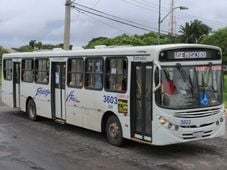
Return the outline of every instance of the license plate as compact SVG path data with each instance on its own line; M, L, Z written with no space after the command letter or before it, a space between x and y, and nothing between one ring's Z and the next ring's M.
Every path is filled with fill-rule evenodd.
M193 132L193 137L200 138L204 135L204 131L196 131L198 132Z

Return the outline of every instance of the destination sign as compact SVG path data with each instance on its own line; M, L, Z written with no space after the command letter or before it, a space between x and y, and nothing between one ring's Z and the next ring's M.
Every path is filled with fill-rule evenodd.
M159 56L159 60L162 61L176 61L193 60L220 60L221 58L221 52L218 50L213 49L197 48L192 48L194 49L188 48L184 48L186 49L182 49L170 50L162 51Z
M205 51L188 51L190 52L182 51L177 51L179 52L174 52L174 59L192 59L203 58L207 58L207 52Z

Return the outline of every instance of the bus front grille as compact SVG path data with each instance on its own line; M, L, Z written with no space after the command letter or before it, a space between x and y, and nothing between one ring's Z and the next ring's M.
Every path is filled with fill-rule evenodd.
M179 126L182 128L197 128L209 126L214 124L216 122L214 122L210 123L202 124L198 126L194 125L186 126Z
M204 110L194 111L180 112L176 112L174 115L175 117L180 118L198 118L212 116L217 114L221 112L221 109L219 108L217 109L212 109Z
M194 136L193 133L185 133L187 134L182 134L182 138L185 140L195 139L199 137ZM211 136L211 135L213 131L211 130L207 131L203 132L205 133L199 138L203 138Z

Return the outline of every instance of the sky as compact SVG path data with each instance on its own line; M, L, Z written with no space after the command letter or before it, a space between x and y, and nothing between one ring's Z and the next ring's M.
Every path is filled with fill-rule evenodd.
M7 48L14 47L16 48L28 44L30 40L42 41L44 43L58 44L63 43L65 6L65 0L0 0L0 46L7 47ZM90 7L109 14L135 22L147 27L153 31L157 32L158 26L158 6L159 0L75 0L74 2ZM70 43L74 46L85 46L91 39L102 36L111 38L125 33L130 35L147 33L147 31L135 28L101 18L93 15L80 12L74 9L71 9L71 36ZM214 31L227 26L227 14L226 10L227 4L227 0L175 0L175 7L184 6L189 10L179 10L179 8L174 11L176 16L176 28L178 35L180 26L195 19L199 20L211 27ZM170 11L170 6L171 0L161 0L161 18L164 18L166 14ZM161 24L161 32L166 34L169 30L169 18L167 17Z

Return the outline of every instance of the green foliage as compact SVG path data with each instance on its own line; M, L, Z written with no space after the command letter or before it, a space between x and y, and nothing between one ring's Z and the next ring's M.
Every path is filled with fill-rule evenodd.
M222 47L223 57L223 64L226 65L227 65L227 27L214 32L210 35L205 37L202 42L203 43L205 44L219 46L221 49Z
M26 46L22 46L16 50L20 51L18 52L32 52L33 50L33 48L29 45L24 45Z
M1 47L0 48L0 83L1 85L1 80L2 76L1 78L2 74L2 64L1 66L2 62L2 56L4 53L8 53L6 50Z
M189 23L187 22L186 21L185 26L181 26L179 32L183 34L180 37L181 41L187 43L199 43L203 37L203 36L208 35L211 30L211 28L205 24L198 20L194 20Z
M6 50L1 47L0 48L0 67L1 65L2 59L2 55L9 52L6 51L8 50ZM0 73L1 75L1 71Z
M0 85L2 81L2 66L0 64Z
M141 35L129 35L123 34L114 38L100 37L92 39L85 47L86 48L93 48L98 45L114 46L127 45L139 46L148 45L152 45L157 44L157 34L150 32L152 33L148 33ZM176 39L178 38L175 38L169 35L161 35L160 38L160 44L167 44L176 42Z
M32 40L29 43L29 45L22 46L16 50L20 51L18 52L31 52L35 50L40 50L45 49L49 50L55 48L63 48L63 44L62 43L54 45L52 44L44 44L40 41Z
M8 53L7 50L6 50L1 47L0 48L0 56L1 58L4 53Z
M227 93L227 75L225 75L224 78L224 93Z
M227 75L224 75L224 98L225 108L227 108Z
M194 20L189 23L186 23L185 26L181 26L181 30L179 31L183 34L179 36L178 37L169 35L161 35L160 38L160 44L180 43L184 42L185 43L196 43L200 42L202 38L206 35L208 35L211 30L211 28L205 24L198 20ZM93 48L98 45L104 45L108 46L119 45L129 45L138 46L149 45L153 45L157 44L157 34L155 33L150 32L142 35L134 35L128 36L130 35L123 34L114 38L100 37L92 39L85 47L86 48Z

